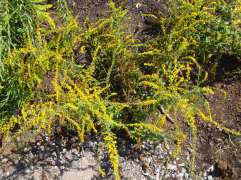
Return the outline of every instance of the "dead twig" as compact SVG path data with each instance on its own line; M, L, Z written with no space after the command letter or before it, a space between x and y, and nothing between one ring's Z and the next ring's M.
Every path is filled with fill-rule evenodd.
M174 121L168 113L166 113L165 108L164 110L163 106L159 106L158 109L159 110L161 114L166 115L166 118L170 123L174 124L175 122Z

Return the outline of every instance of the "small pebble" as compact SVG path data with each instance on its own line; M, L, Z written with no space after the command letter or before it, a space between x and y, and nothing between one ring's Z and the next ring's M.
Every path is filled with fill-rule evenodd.
M30 169L26 169L25 172L26 174L30 174L31 172L31 170Z
M71 166L75 168L79 168L79 165L80 167L79 161L72 161Z
M19 162L19 160L15 159L14 161L13 159L13 162L16 166Z
M73 159L73 155L69 152L66 152L65 154L65 158L69 160Z
M182 179L184 177L184 173L179 173L177 176L178 179Z
M29 152L28 155L30 159L33 159L34 157L33 153L31 152Z
M167 168L168 170L172 170L176 171L177 170L177 166L172 164L167 164Z
M164 155L163 154L159 154L159 158L162 159L164 158Z
M181 173L183 173L183 174L187 172L185 168L181 168Z
M57 162L53 160L50 160L49 162L52 166L56 166Z
M45 138L46 141L49 141L49 137L47 135Z
M7 157L6 159L5 157L3 160L2 158L2 163L7 163L8 161Z
M137 3L136 6L136 8L139 8L143 5L141 3Z
M71 152L73 155L78 155L78 150L76 149L72 149Z
M209 172L213 172L214 171L214 167L213 164L210 168L209 167L207 171Z
M44 151L45 147L44 149L44 146L40 146L40 150L43 151Z
M213 177L209 175L207 179L210 180L214 180L214 178Z
M177 165L180 167L184 167L186 165L183 163Z

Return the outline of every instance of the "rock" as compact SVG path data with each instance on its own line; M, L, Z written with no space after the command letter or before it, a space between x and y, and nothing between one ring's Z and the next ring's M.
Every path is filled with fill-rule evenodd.
M3 177L3 170L4 169L0 168L0 179L1 177L2 175Z
M186 179L188 179L189 175L188 173L184 173L185 180Z
M179 179L183 179L184 175L184 173L180 173L178 174L177 175L178 180Z
M5 157L3 160L2 158L2 163L7 163L8 161L7 157L6 159Z
M213 177L209 175L207 178L209 180L214 180L214 178Z
M34 157L33 153L31 151L27 153L29 154L28 155L29 159L33 159Z
M186 165L183 163L177 165L180 167L184 167Z
M187 172L188 171L184 168L181 168L181 173L183 173L183 174Z
M214 171L214 167L213 164L210 168L209 167L207 171L209 172L213 172Z
M165 174L164 179L170 178L170 174L166 173L168 174Z
M71 166L74 168L79 168L80 164L80 162L78 161L72 161Z
M136 8L139 8L143 5L141 3L137 3L136 6Z
M49 141L49 137L47 136L45 136L45 140L48 141Z
M177 166L172 164L167 164L167 169L169 170L176 171L177 170Z
M72 149L71 152L73 155L78 155L78 150L76 149Z
M44 151L45 147L44 149L44 146L40 146L40 150L43 151Z
M160 153L158 157L160 158L158 159L163 159L165 157L164 154Z
M28 174L32 173L31 172L31 170L27 168L26 170L25 168L25 173Z
M207 176L207 172L204 172L203 176L206 178Z
M66 158L64 159L70 160L74 159L73 154L69 151L66 152L64 157Z
M68 151L64 148L62 151L64 154Z

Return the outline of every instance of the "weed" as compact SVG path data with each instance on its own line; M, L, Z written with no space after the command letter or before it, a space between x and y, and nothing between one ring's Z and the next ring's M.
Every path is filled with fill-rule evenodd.
M53 18L48 10L51 6L46 4L44 0L19 1L4 1L0 3L6 10L4 15L5 19L1 21L1 42L5 41L1 47L0 96L0 132L6 138L13 138L24 134L29 131L33 133L47 133L51 136L55 125L73 129L77 132L80 140L84 142L86 133L93 133L103 138L114 172L115 178L120 180L119 171L119 160L117 138L117 130L123 130L131 138L138 142L144 139L158 140L166 138L167 133L176 143L176 149L172 156L178 156L188 133L181 128L184 122L191 130L193 155L191 165L194 170L197 135L198 131L197 124L198 119L203 121L234 135L239 135L240 133L224 127L212 119L210 107L204 95L213 93L212 88L200 86L208 77L200 65L199 61L204 61L203 57L209 57L211 53L224 53L239 54L239 43L233 43L234 36L238 38L239 29L235 29L240 23L237 18L239 14L238 4L228 4L223 1L219 3L215 1L207 5L206 1L199 0L192 3L185 1L171 1L169 16L160 18L160 26L163 35L142 44L132 35L128 25L127 11L115 6L113 2L109 1L110 17L103 18L94 23L87 21L81 26L71 14L65 2L61 0L57 1L57 17ZM171 117L175 127L175 132L165 129L165 125ZM21 30L20 37L16 36L16 28ZM202 36L211 38L210 42L205 42ZM222 24L225 24L226 32L220 30ZM63 19L56 29L56 20ZM221 39L217 38L217 33L223 33ZM27 17L22 18L23 13L30 13ZM142 53L137 49L142 46ZM14 11L15 6L20 12ZM213 49L214 44L220 45ZM206 33L211 28L211 34ZM229 44L233 46L226 46L224 42ZM145 67L151 68L146 72ZM222 13L220 17L215 13ZM231 40L229 32L233 34ZM13 12L13 16L8 15ZM14 24L15 20L19 24ZM224 23L228 21L232 24Z

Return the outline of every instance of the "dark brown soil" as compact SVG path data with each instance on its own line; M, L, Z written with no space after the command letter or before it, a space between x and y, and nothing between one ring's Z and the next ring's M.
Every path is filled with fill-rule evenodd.
M241 179L241 138L237 137L231 136L217 129L210 126L204 125L200 125L199 132L199 141L197 157L197 167L203 169L208 169L212 165L214 165L214 171L210 173L210 174L218 179ZM213 112L214 119L226 127L240 131L241 129L241 81L235 81L228 84L221 82L213 84L216 89L215 93L210 99L211 108ZM227 94L225 97L224 93L220 90L224 90Z

